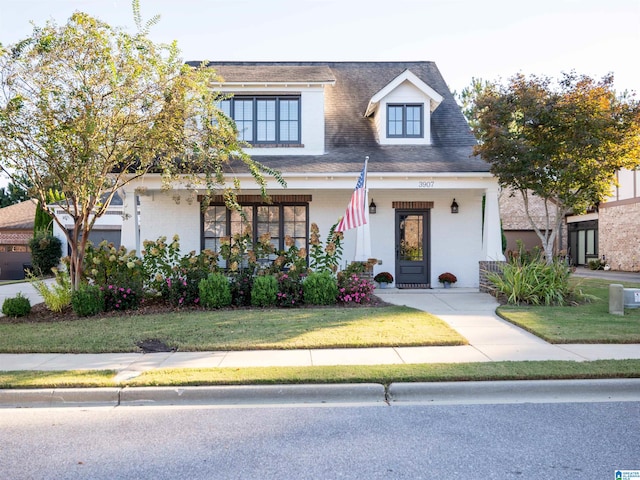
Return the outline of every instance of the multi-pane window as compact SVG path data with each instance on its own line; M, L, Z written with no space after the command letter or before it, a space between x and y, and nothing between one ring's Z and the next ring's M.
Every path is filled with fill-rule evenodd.
M300 102L300 97L246 97L238 96L220 102L220 108L224 113L235 121L239 131L239 139L255 144L268 143L288 143L297 144L301 143Z
M269 233L272 245L278 250L286 250L285 237L290 236L297 247L307 249L308 213L308 208L307 204L293 205L262 205L257 204L242 206L243 215L236 211L229 210L223 205L212 205L207 208L203 216L203 248L220 251L222 238L244 233L250 225L254 244L264 233Z
M391 104L387 106L387 136L398 138L418 138L423 137L424 133L423 122L423 105L419 104Z

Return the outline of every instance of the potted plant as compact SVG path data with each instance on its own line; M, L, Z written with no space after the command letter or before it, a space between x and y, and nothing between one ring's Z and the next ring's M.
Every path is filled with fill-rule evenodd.
M439 275L438 279L440 283L443 283L445 289L446 288L450 288L450 284L457 282L457 277L453 274L449 272L446 272Z
M394 279L393 278L392 274L388 272L379 272L374 278L374 282L375 280L378 284L379 283L381 288L386 288L387 284L392 283Z

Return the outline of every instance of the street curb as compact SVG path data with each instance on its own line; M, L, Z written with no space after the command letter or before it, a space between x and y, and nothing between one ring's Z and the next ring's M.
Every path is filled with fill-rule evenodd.
M393 383L388 388L388 400L391 405L416 403L425 404L493 404L516 403L553 403L578 402L640 401L640 378L628 379L568 380L530 380L454 382L410 383Z
M147 387L123 388L120 395L120 405L124 406L193 404L220 405L310 404L343 403L383 403L385 399L385 390L382 384L320 384L318 385L272 385L238 386L174 387Z
M0 408L39 408L64 407L204 405L218 406L301 405L333 405L366 404L391 405L504 404L587 402L615 402L640 401L640 378L626 379L573 380L534 380L411 383L392 383L386 390L383 384L370 383L360 384L332 384L201 386L97 388L23 389L0 389Z
M119 402L119 396L120 388L61 388L59 389L8 389L0 390L0 408L20 408L24 407L41 408L57 407L80 406L117 406Z
M341 404L372 403L385 404L385 389L382 384L328 384L232 386L203 386L96 388L32 389L0 389L0 408L40 408L82 406L92 407L103 406L146 406L187 405L230 405L319 404Z

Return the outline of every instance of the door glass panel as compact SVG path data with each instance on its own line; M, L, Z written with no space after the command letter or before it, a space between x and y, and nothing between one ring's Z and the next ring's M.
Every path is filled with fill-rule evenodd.
M596 253L595 248L595 230L588 230L586 231L587 237L586 243L587 241L586 250L586 254L590 255L594 255Z
M422 261L424 257L423 246L423 215L401 215L399 227L400 229L400 238L399 259L407 261Z
M580 264L584 264L586 263L585 250L585 232L585 230L578 231L578 263Z

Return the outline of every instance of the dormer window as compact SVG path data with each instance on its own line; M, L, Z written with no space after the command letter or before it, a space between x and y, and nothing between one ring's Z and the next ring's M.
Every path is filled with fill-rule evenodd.
M239 139L255 145L266 144L301 144L300 97L296 96L236 96L220 103L221 110L228 116L234 120L239 131Z
M424 136L423 113L423 104L387 104L387 137L392 138L421 138Z

